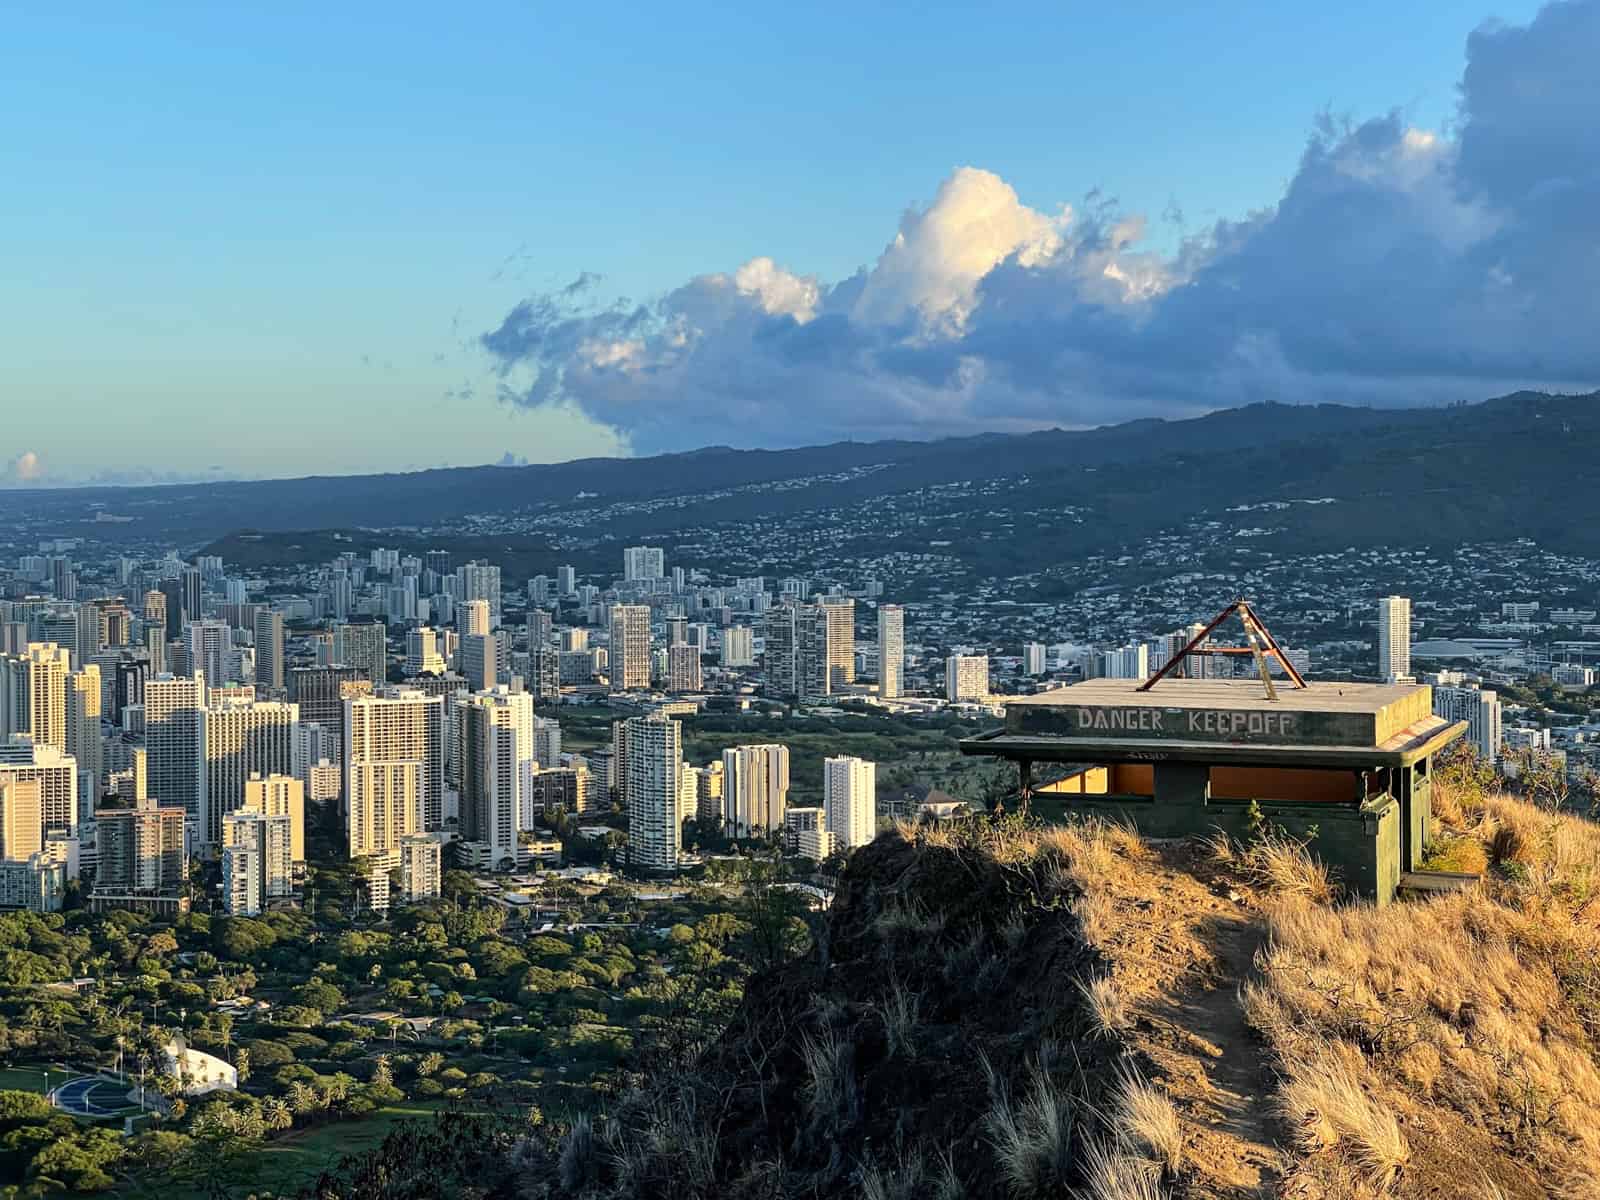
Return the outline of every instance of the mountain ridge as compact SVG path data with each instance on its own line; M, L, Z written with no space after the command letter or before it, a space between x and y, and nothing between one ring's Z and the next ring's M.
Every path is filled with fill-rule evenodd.
M243 529L269 535L335 529L438 529L485 515L560 523L591 544L632 536L672 540L674 531L757 517L777 518L965 481L1016 480L1007 497L1045 509L1074 507L1106 513L1104 528L1132 538L1171 524L1176 512L1223 511L1242 503L1333 495L1353 506L1335 517L1296 515L1283 521L1327 530L1382 495L1392 499L1356 521L1355 541L1370 540L1392 525L1405 541L1430 540L1430 529L1406 505L1434 508L1441 540L1475 531L1490 539L1537 530L1587 546L1587 536L1559 516L1588 501L1600 504L1600 393L1576 395L1519 392L1453 407L1388 409L1262 402L1179 420L1143 419L1086 430L1055 429L927 441L840 442L779 450L715 447L645 458L588 458L553 464L446 468L419 472L178 485L0 492L0 509L101 538L158 536L196 547ZM137 518L120 528L96 519L105 511ZM1437 496L1460 493L1441 509Z

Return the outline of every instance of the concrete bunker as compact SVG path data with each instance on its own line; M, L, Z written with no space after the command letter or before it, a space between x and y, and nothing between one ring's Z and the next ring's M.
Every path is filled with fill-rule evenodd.
M1431 689L1427 685L1317 682L1265 696L1259 680L1169 677L1155 691L1137 680L1095 679L1011 702L1002 728L961 742L961 752L1016 762L1024 797L1047 794L1063 798L1070 809L1128 821L1148 837L1182 837L1221 829L1235 837L1246 837L1254 804L1265 819L1297 838L1316 833L1312 850L1336 869L1351 892L1385 904L1402 886L1431 886L1419 873L1432 821L1431 779L1434 757L1468 728L1433 715ZM1037 763L1067 768L1057 779L1035 789L1032 772Z

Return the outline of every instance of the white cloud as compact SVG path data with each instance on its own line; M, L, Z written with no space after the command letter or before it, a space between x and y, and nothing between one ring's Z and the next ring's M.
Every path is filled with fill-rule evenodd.
M593 279L521 303L482 342L502 375L502 395L520 406L571 406L645 451L693 446L711 438L749 445L790 445L839 437L922 436L1189 413L1255 400L1415 403L1476 398L1522 386L1569 387L1600 382L1600 146L1591 121L1600 104L1600 0L1549 5L1527 27L1488 26L1470 36L1459 114L1448 133L1413 128L1396 114L1345 125L1321 119L1282 198L1240 222L1221 221L1168 256L1143 248L1145 220L1091 198L1080 206L1030 207L997 173L963 166L941 182L927 206L908 210L876 263L832 285L761 256L726 274L703 273L649 304L582 308Z
M813 318L821 291L815 277L800 277L782 269L769 257L758 257L741 266L734 276L734 285L741 294L754 297L767 315L788 315L802 325Z
M976 302L979 283L998 264L1012 257L1024 268L1040 267L1058 254L1065 244L1062 234L1072 215L1064 206L1054 218L1022 205L1015 191L996 174L972 167L961 167L945 180L927 210L909 210L902 218L899 231L881 255L852 307L852 319L868 324L897 325L914 313L927 333L947 336L961 333Z

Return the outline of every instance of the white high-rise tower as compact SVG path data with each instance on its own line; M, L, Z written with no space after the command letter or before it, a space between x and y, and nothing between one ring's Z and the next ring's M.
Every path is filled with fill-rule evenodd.
M903 694L904 634L904 611L902 606L895 604L880 604L878 609L879 698L896 698Z
M877 825L876 804L876 764L858 757L841 756L824 759L824 817L826 829L833 835L836 846L843 848L854 848L867 844L875 837Z
M1409 598L1398 596L1387 596L1378 601L1378 672L1383 681L1391 683L1411 680L1410 650L1411 646L1411 602Z

